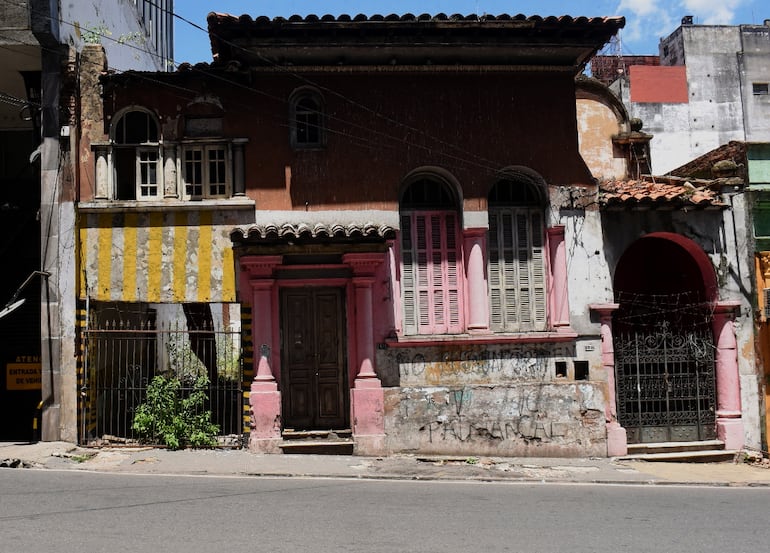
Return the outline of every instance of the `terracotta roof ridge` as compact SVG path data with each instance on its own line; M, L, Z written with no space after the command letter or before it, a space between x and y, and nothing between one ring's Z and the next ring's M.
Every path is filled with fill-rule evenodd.
M625 16L575 16L567 15L555 16L525 15L520 13L515 15L503 13L497 15L472 13L465 15L458 13L448 15L442 12L435 14L424 13L417 15L411 13L397 14L374 14L368 15L360 13L353 16L344 13L336 15L328 14L319 15L315 14L282 16L268 17L263 15L254 17L248 14L243 14L239 16L222 12L210 11L206 19L210 23L238 22L243 23L276 23L285 22L292 23L343 22L372 22L376 23L387 22L401 22L405 23L420 22L507 22L512 21L568 25L572 24L583 25L597 25L613 23L622 28L625 24Z

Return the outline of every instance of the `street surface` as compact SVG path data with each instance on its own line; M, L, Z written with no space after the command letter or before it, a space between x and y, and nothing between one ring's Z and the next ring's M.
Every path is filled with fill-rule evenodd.
M767 551L770 540L770 488L756 488L516 483L391 481L285 478L162 476L0 468L0 552L103 552L174 553L234 551L339 553L344 552L523 552L542 553L665 552L734 553Z

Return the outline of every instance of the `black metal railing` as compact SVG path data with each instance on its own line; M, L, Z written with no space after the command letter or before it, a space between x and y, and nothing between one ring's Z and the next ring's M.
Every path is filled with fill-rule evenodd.
M240 331L205 325L190 331L183 322L157 326L153 320L134 324L118 321L108 321L84 330L84 353L82 386L80 395L81 421L80 442L89 445L136 442L138 437L132 428L133 419L137 409L146 399L147 387L156 375L178 378L180 384L179 393L184 398L194 391L197 379L205 374L208 378L206 410L210 410L212 422L219 426L219 444L225 446L240 446L242 431L242 406L243 398L241 352L241 336Z

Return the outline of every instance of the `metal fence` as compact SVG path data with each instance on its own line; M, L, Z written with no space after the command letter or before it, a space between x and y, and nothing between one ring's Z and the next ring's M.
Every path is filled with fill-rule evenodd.
M190 331L183 322L158 327L153 320L134 324L121 321L108 321L84 330L84 356L81 395L81 423L80 442L89 445L102 445L112 443L133 443L139 438L132 428L133 419L138 407L145 402L148 385L156 375L175 377L180 381L180 396L185 397L194 391L196 380L205 374L208 378L206 410L210 410L212 422L219 426L219 444L223 446L239 446L242 433L242 400L241 336L239 331L205 325Z

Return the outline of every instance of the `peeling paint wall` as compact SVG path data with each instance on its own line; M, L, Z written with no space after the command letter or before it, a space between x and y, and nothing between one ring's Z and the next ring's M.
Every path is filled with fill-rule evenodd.
M533 383L492 386L432 387L407 387L385 390L385 424L388 450L392 452L414 452L436 454L461 454L515 456L607 456L604 412L605 386L594 382L575 383Z
M147 302L235 302L236 288L235 264L229 233L233 226L251 218L251 212L240 215L234 211L201 211L175 212L170 210L165 212L139 213L90 213L84 216L80 236L81 253L80 298L106 301Z
M594 99L577 99L577 110L580 152L593 176L600 180L618 178L624 178L626 174L626 164L623 156L615 153L611 136L618 134L621 129L614 111L608 106Z

